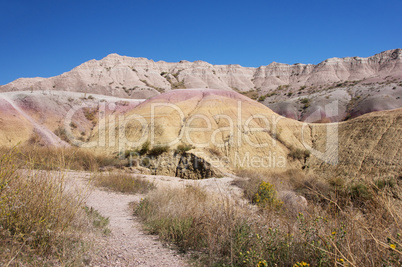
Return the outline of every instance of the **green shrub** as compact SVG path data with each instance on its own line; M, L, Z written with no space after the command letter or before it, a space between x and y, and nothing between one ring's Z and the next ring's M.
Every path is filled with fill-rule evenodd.
M282 201L277 198L277 193L273 184L266 182L262 181L258 188L258 189L253 198L253 203L257 204L259 207L266 208L272 208L276 209L281 207L283 203Z
M379 179L375 181L375 186L379 189L381 190L388 187L389 188L394 188L396 186L396 182L395 179L390 179L392 178L385 179L385 178L383 179Z
M164 153L169 151L169 147L167 146L156 146L152 148L148 153L148 155L155 157L156 157Z
M310 99L306 98L301 99L300 101L303 105L303 107L301 108L306 109L310 106Z
M182 154L187 152L194 148L192 145L187 145L182 144L178 145L178 146L175 151L178 154Z
M147 141L143 143L141 147L138 151L139 155L142 155L140 156L147 154L149 151L150 147L150 143L151 142Z

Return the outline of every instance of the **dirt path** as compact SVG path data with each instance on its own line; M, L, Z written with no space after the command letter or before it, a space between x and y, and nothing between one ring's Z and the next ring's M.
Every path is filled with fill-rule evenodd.
M175 251L162 245L157 236L145 234L142 230L142 226L129 207L130 202L138 202L145 196L138 194L134 195L112 192L88 185L92 173L71 171L66 173L66 177L69 185L81 190L89 187L89 194L86 203L87 207L92 207L96 210L103 216L109 218L111 234L96 239L95 244L96 252L91 262L91 266L190 266L184 257L180 255ZM232 196L238 198L241 194L241 190L231 185L233 178L227 177L218 179L214 178L199 180L186 180L175 177L144 175L135 175L138 177L150 181L160 188L170 188L185 187L189 185L199 186L209 191L228 196Z
M129 203L135 201L140 201L142 195L129 195L105 191L93 187L87 200L87 206L96 209L103 216L109 218L110 222L109 227L112 233L97 241L96 247L100 247L96 257L92 260L91 265L96 266L177 266L188 266L184 258L175 251L163 246L156 236L145 234L139 221L132 215L132 211L129 208ZM89 178L89 174L81 173L74 173L75 179L77 178L79 184Z
M35 129L45 140L48 144L59 147L62 146L69 146L67 143L62 140L52 132L44 126L39 124L30 116L24 111L8 96L4 94L0 96L6 101L19 113L33 125Z

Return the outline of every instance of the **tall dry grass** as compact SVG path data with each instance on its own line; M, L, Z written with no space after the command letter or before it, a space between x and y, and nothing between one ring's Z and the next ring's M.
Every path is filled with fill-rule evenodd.
M155 185L145 180L140 177L131 175L131 174L119 172L109 172L105 173L99 173L93 176L92 180L95 186L106 188L114 191L133 194L138 193L146 193L151 190L155 188Z
M0 265L10 266L31 265L41 266L45 264L50 265L82 265L87 264L89 260L88 256L90 244L84 241L83 234L91 229L88 217L83 209L85 196L83 192L67 189L62 172L55 172L39 171L29 168L33 165L18 160L18 152L13 149L0 153Z
M141 217L146 227L151 233L158 234L162 239L175 244L183 251L191 250L200 257L202 263L209 266L302 266L306 264L313 266L400 266L402 262L401 188L400 181L393 179L385 181L352 181L348 183L333 179L326 179L304 174L294 169L283 173L266 173L242 172L244 178L236 183L245 189L245 195L251 202L246 206L221 196L213 195L199 188L192 187L165 191L161 189L152 192L135 207L135 213ZM295 215L285 208L264 206L260 208L251 204L254 195L261 189L260 185L262 181L272 183L277 190L292 190L308 199L308 207L302 212Z
M16 158L19 162L31 164L31 167L35 169L48 170L53 170L68 169L75 170L98 171L100 167L109 166L120 167L128 165L128 160L121 160L115 155L100 154L84 149L74 147L66 148L60 148L31 145L22 145L15 148ZM5 153L10 149L5 147L0 147L0 155Z

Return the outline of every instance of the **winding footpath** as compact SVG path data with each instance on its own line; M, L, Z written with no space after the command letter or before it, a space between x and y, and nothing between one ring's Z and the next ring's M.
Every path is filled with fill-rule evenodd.
M93 187L91 190L86 202L88 207L92 207L96 210L103 216L109 218L109 228L112 233L97 240L99 249L96 253L96 257L91 261L91 266L174 266L188 266L184 258L175 251L163 246L156 236L146 234L142 231L142 227L138 219L134 217L129 207L130 202L139 202L142 196L117 193L103 190ZM89 174L81 173L75 173L74 176L83 182L89 178Z

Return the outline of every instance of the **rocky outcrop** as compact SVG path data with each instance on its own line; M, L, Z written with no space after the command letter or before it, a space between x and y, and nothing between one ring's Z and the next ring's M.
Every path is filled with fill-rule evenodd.
M170 63L162 61L155 62L144 58L135 58L111 54L100 60L91 60L82 64L70 71L55 77L47 78L22 78L0 87L0 91L29 90L56 90L97 93L107 95L142 98L165 91L180 88L207 88L244 91L256 90L267 92L275 89L280 85L289 85L294 87L327 85L333 83L344 81L352 81L366 79L382 80L388 76L402 79L402 49L396 49L383 52L367 58L353 57L328 59L316 65L299 63L291 65L274 62L266 66L262 66L257 68L245 67L238 65L213 65L203 61Z
M213 177L221 176L221 172L204 159L197 156L191 153L165 153L157 157L149 158L145 159L145 158L140 159L139 165L150 169L151 174L156 175L171 176L178 177L186 179L203 179Z

